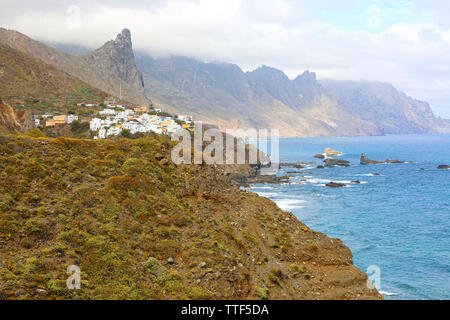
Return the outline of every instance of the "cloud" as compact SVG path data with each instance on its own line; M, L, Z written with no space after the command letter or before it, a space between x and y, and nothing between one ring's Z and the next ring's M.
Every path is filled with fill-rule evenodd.
M413 97L430 102L436 113L450 118L450 29L446 17L450 11L447 1L433 0L425 2L401 0L368 1L364 0L323 1L289 0L200 0L114 1L57 1L47 0L31 2L21 0L3 5L0 14L2 26L18 30L34 38L56 42L73 43L94 48L115 37L120 30L126 27L131 29L135 48L158 56L170 54L185 55L208 61L223 61L236 63L248 70L263 64L277 67L293 77L307 69L317 72L319 78L331 78L357 80L362 79L389 82ZM79 25L76 24L76 11L67 11L71 6L79 9Z

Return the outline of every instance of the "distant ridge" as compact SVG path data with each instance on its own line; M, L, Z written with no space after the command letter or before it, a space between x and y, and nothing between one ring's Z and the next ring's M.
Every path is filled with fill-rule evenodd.
M57 106L80 103L87 101L96 102L102 102L108 95L108 94L87 84L77 78L63 72L48 64L42 62L8 46L0 43L0 96L9 103L22 104L30 100L40 101L45 100Z
M416 100L399 91L389 84L362 82L356 86L344 81L317 81L315 73L306 71L291 81L281 70L266 66L262 66L250 72L244 72L236 65L224 63L205 63L189 58L176 56L156 59L141 52L137 57L138 65L144 76L147 92L156 102L178 111L191 113L210 122L216 121L220 128L251 127L279 128L282 136L350 136L421 133L450 133L450 121L435 116L427 103Z
M93 86L114 95L119 96L121 86L123 99L138 104L150 104L151 102L144 95L144 87L142 81L142 77L137 69L132 48L131 37L129 30L125 29L117 36L116 40L107 42L103 47L85 55L75 56L58 50L52 47L32 39L16 31L0 28L0 43L3 43L28 55L41 60L88 83Z
M450 133L450 120L442 119L434 115L428 103L414 99L399 91L390 84L382 82L321 80L320 82L330 94L336 98L343 109L352 114L373 123L385 134L439 133Z

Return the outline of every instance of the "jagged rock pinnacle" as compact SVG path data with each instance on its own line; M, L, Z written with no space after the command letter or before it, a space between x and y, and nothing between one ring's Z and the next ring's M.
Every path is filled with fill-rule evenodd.
M115 75L123 81L122 83L118 83L115 85L118 96L119 94L120 86L126 85L134 88L140 91L144 91L144 86L143 77L136 64L134 53L132 47L131 33L129 29L125 28L119 33L114 41L108 41L105 45L88 55L87 56L91 64L102 70L107 70Z
M122 32L117 35L115 42L118 43L123 43L128 44L131 46L132 43L131 38L131 33L129 29L126 28L122 30Z

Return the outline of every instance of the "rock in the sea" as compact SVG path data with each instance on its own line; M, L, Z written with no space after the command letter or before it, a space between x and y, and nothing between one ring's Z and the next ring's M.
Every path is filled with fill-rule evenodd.
M364 153L361 156L360 160L360 164L362 165L373 164L386 164L384 163L393 164L398 164L411 163L415 163L412 161L407 161L393 160L387 159L384 161L373 160L368 158L367 157Z
M326 168L322 165L318 165L317 168L319 169L323 169Z
M325 185L328 187L337 188L346 187L346 185L342 183L331 182Z
M361 156L360 160L360 164L362 165L373 164L380 164L384 162L382 161L372 160L368 158L367 158L366 154L363 153Z
M313 156L315 157L313 158L321 159L325 159L325 155L321 154L317 154Z
M355 181L351 181L351 183L356 184L361 184L361 181L357 180Z
M436 168L441 169L450 169L450 166L448 165L440 165Z
M350 162L346 160L340 159L327 159L325 160L324 160L326 168L327 167L332 167L337 166L348 167L350 166Z
M324 155L327 156L341 156L344 154L341 152L330 148L326 148L324 152Z
M306 168L311 165L313 164L311 163L300 162L297 162L293 163L280 163L279 166L282 167L290 167L298 169L302 169Z
M387 160L383 163L399 164L410 163L416 163L413 161L406 161L394 160L386 159Z

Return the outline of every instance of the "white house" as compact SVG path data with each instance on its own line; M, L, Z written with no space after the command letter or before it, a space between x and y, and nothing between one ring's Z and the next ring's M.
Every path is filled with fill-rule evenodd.
M184 115L178 115L177 118L179 120L186 123L191 123L193 120L192 116Z
M77 115L68 115L67 119L67 123L70 124L74 121L80 120L79 119Z
M103 110L102 110L98 113L101 115L106 115L104 116L111 115L115 115L116 113L117 112L113 109L105 109Z
M119 135L122 131L122 128L114 126L115 127L110 127L107 132L107 136L115 136Z
M102 125L102 120L98 118L93 118L90 122L90 130L92 131L96 131L100 129Z

